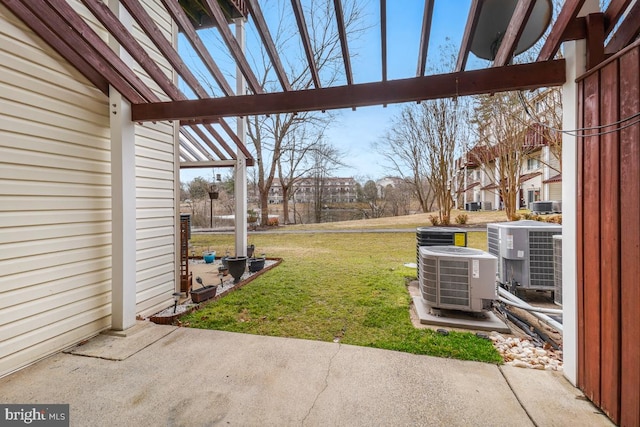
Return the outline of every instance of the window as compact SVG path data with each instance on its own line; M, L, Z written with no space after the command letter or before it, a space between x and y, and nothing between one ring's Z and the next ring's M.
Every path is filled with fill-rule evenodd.
M528 170L532 170L539 169L540 165L540 162L538 158L528 158L527 161L527 168Z

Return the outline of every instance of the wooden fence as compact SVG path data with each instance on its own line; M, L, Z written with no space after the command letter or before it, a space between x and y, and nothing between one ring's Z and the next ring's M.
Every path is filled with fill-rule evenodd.
M577 246L578 284L578 387L615 422L623 426L640 426L640 150L640 127L638 113L640 109L640 41L632 45L578 79L580 128L586 128L578 140L578 207L577 216L578 238Z

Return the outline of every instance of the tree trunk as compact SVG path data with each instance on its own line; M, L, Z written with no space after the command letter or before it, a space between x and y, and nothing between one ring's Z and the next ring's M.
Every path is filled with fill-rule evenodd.
M283 185L282 188L282 195L283 199L282 203L283 207L283 224L289 224L289 196L288 198L289 191L289 187Z

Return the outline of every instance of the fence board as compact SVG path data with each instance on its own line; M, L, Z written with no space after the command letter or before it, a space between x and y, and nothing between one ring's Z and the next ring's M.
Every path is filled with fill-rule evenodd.
M600 155L601 199L600 207L601 249L601 384L601 406L610 418L618 421L620 413L620 397L619 393L620 381L620 280L619 245L619 217L620 213L619 174L619 132L612 132L616 125L600 129L601 137ZM600 96L601 122L605 124L619 121L618 76L618 62L614 61L601 69L600 76Z
M621 137L620 154L621 162L620 174L621 216L622 231L621 236L621 341L621 409L620 426L640 426L640 365L638 361L640 350L640 293L638 282L640 274L640 123L619 132ZM627 117L640 111L640 48L637 47L620 58L620 117Z
M600 351L601 347L600 310L600 265L598 261L600 256L600 137L587 135L597 134L597 130L590 130L585 132L583 157L584 167L583 195L584 251L584 276L583 280L584 292L584 351L585 355L584 364L584 394L596 404L600 405L600 372L601 366ZM599 74L594 74L587 77L584 82L584 124L587 128L597 126L600 122L599 89Z

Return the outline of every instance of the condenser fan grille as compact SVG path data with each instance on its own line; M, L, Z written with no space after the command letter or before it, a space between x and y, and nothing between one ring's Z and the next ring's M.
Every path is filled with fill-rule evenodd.
M469 306L469 286L468 261L440 260L439 270L440 280L440 304L452 305L465 307Z
M497 228L487 227L487 232L488 252L498 257L500 253L499 238L499 231Z
M532 231L529 232L530 270L530 277L531 283L540 286L554 288L553 253L553 235L558 234L557 232L549 231Z
M423 260L423 280L422 295L425 300L433 304L437 304L437 287L438 283L437 270L437 260L433 258L427 258Z

